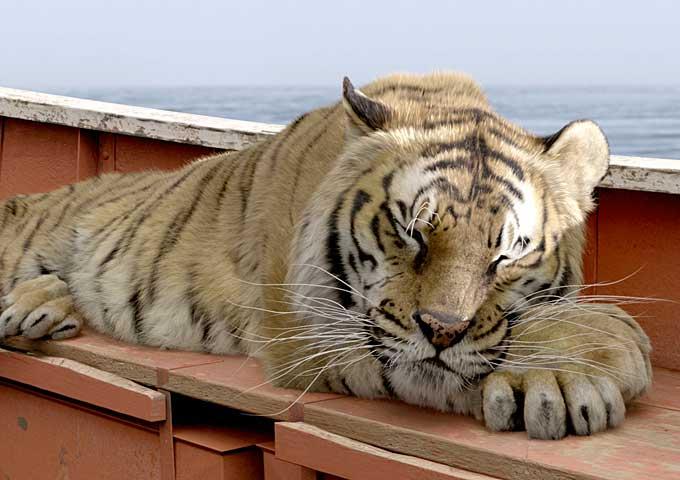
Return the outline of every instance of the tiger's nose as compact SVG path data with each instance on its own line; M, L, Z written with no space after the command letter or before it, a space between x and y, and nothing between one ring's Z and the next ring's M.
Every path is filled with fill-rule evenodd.
M413 317L416 322L427 339L438 349L448 348L461 340L470 324L470 320L441 312L430 310L420 309L413 312Z

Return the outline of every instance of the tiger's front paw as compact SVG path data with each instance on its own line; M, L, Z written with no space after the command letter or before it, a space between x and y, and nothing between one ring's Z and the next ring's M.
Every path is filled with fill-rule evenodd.
M54 275L44 275L37 278L19 284L6 296L2 299L3 309L0 319L0 339L11 336L22 335L32 339L48 336L54 339L59 339L71 337L77 334L80 330L82 323L80 315L75 311L72 298L69 294L67 284Z
M620 425L624 420L626 409L622 394L612 379L604 377L589 377L573 373L554 373L547 371L533 371L521 375L503 372L492 373L486 381L483 392L483 412L485 421L488 428L495 431L516 430L526 430L530 438L545 439L561 439L571 430L578 435L590 435Z
M618 308L607 306L578 315L572 314L553 315L548 321L528 322L512 333L506 344L506 359L496 372L491 373L482 384L483 417L488 428L494 431L526 430L530 438L547 439L560 439L570 432L580 435L589 435L620 425L624 420L627 404L644 393L651 384L650 348L647 338L634 320Z

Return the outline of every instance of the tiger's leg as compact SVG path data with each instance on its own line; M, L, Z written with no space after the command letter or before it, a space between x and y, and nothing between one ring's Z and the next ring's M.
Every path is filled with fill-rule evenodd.
M650 387L652 376L650 357L651 347L648 338L633 318L616 305L578 304L570 308L558 306L546 307L541 319L519 321L505 343L506 359L482 382L483 412L486 425L494 431L526 429L531 438L554 439L563 437L570 427L577 435L587 435L620 425L625 416L626 405L642 395ZM528 314L528 318L537 317L535 311Z
M41 338L47 336L54 339L68 338L77 335L83 323L80 315L74 308L73 300L69 292L67 284L55 275L49 274L39 276L33 279L19 283L11 292L2 299L3 312L0 316L0 338L17 335L22 335L32 339Z
M63 266L69 263L72 241L73 215L67 215L69 205L75 205L78 199L78 188L65 187L59 190L45 194L13 197L0 205L0 286L0 339L21 334L33 339L43 337L62 338L75 335L80 329L81 319L74 311L73 304L67 284L59 276L64 270Z
M74 287L72 277L87 239L82 224L84 218L93 215L99 205L105 209L94 217L99 223L90 226L90 230L101 228L103 233L111 233L103 227L110 225L124 213L114 207L122 199L134 202L134 192L148 191L160 175L128 175L108 174L42 194L16 196L0 203L0 339L18 334L32 338L49 337L57 339L75 336L80 330L84 318L77 309L78 290Z

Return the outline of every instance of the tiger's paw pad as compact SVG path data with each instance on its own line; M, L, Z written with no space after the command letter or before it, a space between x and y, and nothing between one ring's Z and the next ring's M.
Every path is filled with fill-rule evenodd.
M82 323L78 314L74 311L72 298L68 293L67 284L54 275L44 275L35 279L21 283L8 295L2 299L3 311L0 317L0 339L20 334L32 339L48 336L52 338L65 338L76 335L79 331Z

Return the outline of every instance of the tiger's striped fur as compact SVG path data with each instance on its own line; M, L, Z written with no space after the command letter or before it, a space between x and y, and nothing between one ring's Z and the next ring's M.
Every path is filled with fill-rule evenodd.
M591 122L575 122L548 139L532 135L493 113L480 89L466 76L442 73L424 76L398 75L378 80L358 93L346 80L343 102L305 114L277 135L247 149L203 159L178 171L102 176L45 194L16 197L4 202L0 224L0 284L6 307L0 319L0 337L19 334L60 338L76 334L82 322L125 341L172 348L261 356L272 383L373 397L387 396L444 410L483 414L492 428L503 429L513 426L486 400L509 389L522 390L525 367L518 370L508 358L513 330L544 338L527 329L527 311L534 315L545 295L568 299L581 283L582 225L593 205L591 192L608 168L608 148L602 132ZM646 339L634 322L621 311L600 310L588 311L588 322L614 322L610 329L637 342L626 360L613 360L612 369L625 365L648 376L622 396L629 401L649 384ZM581 321L556 323L562 311L540 320L555 323L547 332L578 333ZM536 437L563 436L564 421L555 428L541 424L529 432ZM596 353L588 362L610 362L611 354ZM549 390L552 383L539 375L537 382ZM488 374L507 363L503 373Z

